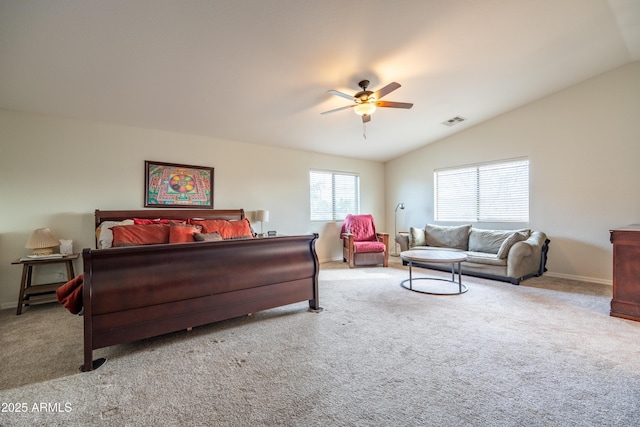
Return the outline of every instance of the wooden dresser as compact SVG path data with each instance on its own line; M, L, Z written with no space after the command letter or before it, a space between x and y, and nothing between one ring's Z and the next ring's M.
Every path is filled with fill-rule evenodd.
M640 224L635 224L615 229L610 231L610 239L613 245L613 297L611 303L610 315L631 320L640 321Z

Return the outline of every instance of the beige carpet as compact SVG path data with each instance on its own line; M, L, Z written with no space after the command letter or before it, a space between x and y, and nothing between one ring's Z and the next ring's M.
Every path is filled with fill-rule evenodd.
M640 416L640 323L608 316L611 290L608 286L543 277L527 280L520 286L468 277L469 292L459 296L431 296L408 291L398 285L409 273L394 260L394 267L346 269L342 263L322 264L320 301L325 310L319 314L308 312L305 302L139 342L97 350L96 357L107 356L107 364L90 373L78 372L82 361L82 319L53 304L28 308L18 317L12 309L0 312L1 407L0 425L121 426L154 425L291 426L637 426ZM416 275L445 275L434 271L414 270ZM16 405L26 408L26 412L15 413Z

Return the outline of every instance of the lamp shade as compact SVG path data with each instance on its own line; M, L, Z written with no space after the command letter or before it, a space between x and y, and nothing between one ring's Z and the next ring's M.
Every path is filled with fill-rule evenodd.
M58 239L52 233L49 228L41 228L33 231L25 246L27 248L34 249L34 254L49 254L53 252L52 248L60 244Z
M256 213L256 221L264 222L268 222L269 220L269 211L267 210L257 210Z

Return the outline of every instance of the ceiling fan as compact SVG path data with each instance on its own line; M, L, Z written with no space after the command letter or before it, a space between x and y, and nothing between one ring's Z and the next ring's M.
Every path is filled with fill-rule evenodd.
M328 114L347 109L353 108L355 113L362 116L362 122L367 124L371 119L371 114L375 111L377 107L410 109L414 105L411 103L384 101L379 100L391 92L401 87L399 83L393 82L374 92L367 90L370 83L369 80L362 80L358 83L362 90L352 96L336 90L329 90L328 93L348 99L354 102L354 104L338 108L321 113L322 114Z

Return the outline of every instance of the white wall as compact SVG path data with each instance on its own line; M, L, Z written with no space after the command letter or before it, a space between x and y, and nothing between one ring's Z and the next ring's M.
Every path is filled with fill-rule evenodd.
M387 207L387 229L393 230L395 202L406 202L406 211L398 214L398 231L433 222L433 171L438 168L526 156L530 158L530 228L547 232L551 241L547 266L552 275L611 283L612 271L612 249L609 239L609 229L632 223L640 223L640 61L628 65L589 80L446 138L391 161L385 165ZM505 224L476 224L481 228L498 228Z
M320 233L316 248L320 261L342 258L338 231L340 224L309 222L309 192L308 173L311 168L360 173L361 180L361 210L384 220L384 165L380 163L227 141L198 136L25 114L0 109L0 308L12 307L17 304L21 267L10 262L30 252L23 247L32 230L47 226L60 238L73 239L75 252L79 252L85 247L94 247L93 213L95 209L143 209L144 161L151 160L214 167L214 208L244 208L249 218L256 209L270 210L270 221L263 227L284 234ZM46 282L57 272L55 268L42 267L35 281ZM80 261L75 271L82 271Z

